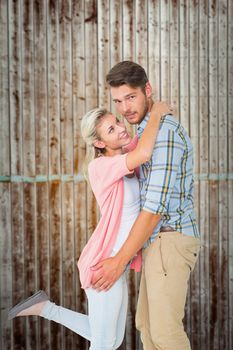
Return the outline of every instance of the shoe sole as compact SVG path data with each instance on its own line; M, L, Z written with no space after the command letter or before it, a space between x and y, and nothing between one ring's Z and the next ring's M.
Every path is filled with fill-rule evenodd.
M40 290L34 294L30 297L26 299L19 303L9 310L8 315L8 320L10 320L17 316L20 312L30 307L31 306L41 302L49 300L48 296L47 295L44 291Z

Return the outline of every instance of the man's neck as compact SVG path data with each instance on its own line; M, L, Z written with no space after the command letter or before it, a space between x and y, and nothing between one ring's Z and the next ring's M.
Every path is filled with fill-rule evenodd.
M149 114L154 103L154 101L150 98L148 101L148 107L145 111L145 113L143 117L141 119L137 124L138 125L142 124L141 123L145 118L148 114L148 112Z
M147 113L150 112L152 107L154 103L153 99L149 99L149 105Z

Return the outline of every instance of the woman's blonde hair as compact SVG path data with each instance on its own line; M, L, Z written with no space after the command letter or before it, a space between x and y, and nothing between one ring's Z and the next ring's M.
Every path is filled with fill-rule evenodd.
M99 156L105 152L105 149L101 149L94 146L94 142L99 139L99 137L97 131L97 127L101 120L104 116L110 113L107 109L101 108L95 108L86 113L83 117L81 123L81 133L82 137L86 144L86 155L85 160L83 166L83 172L86 179L88 178L88 171L87 171L90 161Z

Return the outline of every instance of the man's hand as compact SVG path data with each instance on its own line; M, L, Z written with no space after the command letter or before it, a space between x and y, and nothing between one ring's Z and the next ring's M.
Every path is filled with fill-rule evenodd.
M91 268L92 271L95 271L93 278L91 282L93 288L99 291L106 291L110 289L117 280L122 274L124 272L125 266L120 264L117 258L115 257L111 257L109 258L104 260L100 262Z
M153 230L161 219L160 215L155 214L142 210L138 216L130 231L129 235L127 239L117 254L113 257L106 259L91 267L92 271L94 271L93 277L91 282L93 288L99 291L103 290L108 291L116 281L123 273L128 263L135 255L139 251L143 245L152 234Z

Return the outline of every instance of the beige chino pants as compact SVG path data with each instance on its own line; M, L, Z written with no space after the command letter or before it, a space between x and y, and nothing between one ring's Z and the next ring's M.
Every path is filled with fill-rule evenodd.
M200 246L200 239L185 235L178 232L164 232L158 234L155 240L149 247L144 250L143 257L143 263L136 317L136 327L140 332L144 350L191 350L189 341L183 326L184 311L188 285L191 270L193 270L199 254Z

